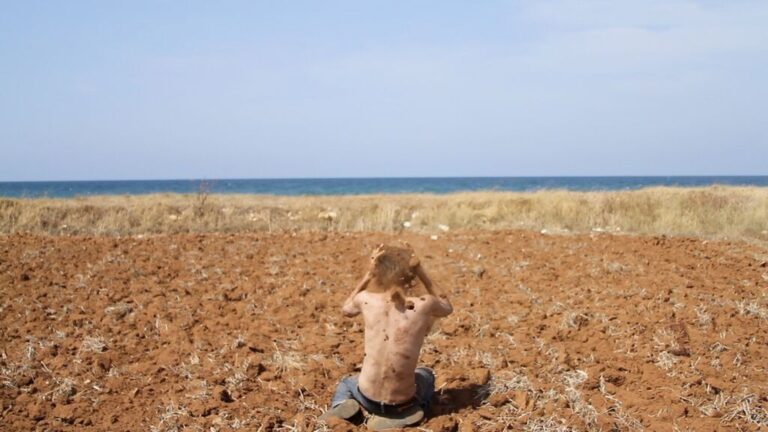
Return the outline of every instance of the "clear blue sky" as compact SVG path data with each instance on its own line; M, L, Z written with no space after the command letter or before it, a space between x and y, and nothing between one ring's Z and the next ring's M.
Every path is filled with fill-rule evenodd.
M34 180L289 177L768 174L768 1L595 0L467 1L314 1L308 2L258 1L4 1L0 10L0 180Z

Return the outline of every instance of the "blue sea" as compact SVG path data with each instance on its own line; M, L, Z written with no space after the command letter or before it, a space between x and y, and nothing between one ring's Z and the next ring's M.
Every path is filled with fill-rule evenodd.
M626 177L617 176L613 177L466 177L444 178L349 178L327 179L217 179L101 181L51 181L29 182L0 182L0 196L11 197L69 197L93 195L148 194L157 193L196 193L202 189L211 193L234 194L309 195L344 195L398 193L434 193L441 194L465 191L533 191L545 189L563 189L579 191L618 190L628 190L654 186L694 187L716 185L768 186L768 176L710 176Z

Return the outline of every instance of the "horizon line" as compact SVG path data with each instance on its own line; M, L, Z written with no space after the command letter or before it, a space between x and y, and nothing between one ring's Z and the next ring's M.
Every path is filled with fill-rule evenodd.
M733 178L746 177L768 177L768 174L689 174L679 175L672 175L536 175L514 176L401 176L383 177L379 176L367 177L357 177L353 176L345 177L249 177L214 178L210 177L186 178L153 178L107 179L29 180L0 180L0 183L74 183L97 182L146 182L159 181L163 182L184 181L202 182L207 181L244 181L255 180L278 181L305 180L409 180L417 179L432 180L444 179L448 180L459 179L525 179L548 178L690 178L703 177L724 178L729 177Z

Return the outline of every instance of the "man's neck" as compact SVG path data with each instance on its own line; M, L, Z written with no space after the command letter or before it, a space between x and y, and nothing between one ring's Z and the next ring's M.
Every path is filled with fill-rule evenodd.
M374 293L393 293L397 291L404 292L406 288L399 284L391 282L382 282L374 279L371 283L367 289L367 291Z

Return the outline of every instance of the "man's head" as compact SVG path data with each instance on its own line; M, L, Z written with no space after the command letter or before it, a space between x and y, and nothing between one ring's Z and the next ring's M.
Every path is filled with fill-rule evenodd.
M415 270L419 263L410 245L404 243L398 246L386 245L380 245L373 253L371 257L372 263L372 273L378 285L383 288L391 288L398 287L405 288L409 287L416 276Z

